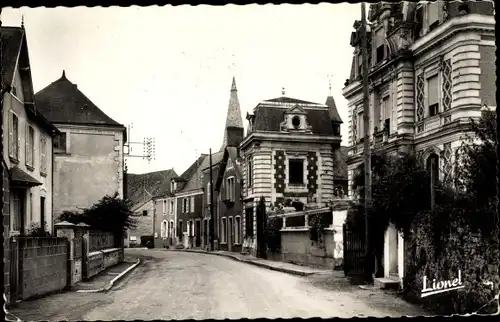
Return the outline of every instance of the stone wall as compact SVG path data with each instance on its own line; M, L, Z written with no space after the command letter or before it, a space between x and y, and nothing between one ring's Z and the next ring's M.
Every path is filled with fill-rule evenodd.
M19 257L21 258L20 273L20 299L27 299L45 294L62 290L67 286L68 278L67 266L69 254L69 246L66 238L48 237L38 238L22 237L18 239L19 251Z
M87 279L99 274L106 269L115 265L123 261L123 249L119 248L109 248L111 249L106 249L89 253L87 260L84 264L86 267L86 275L82 278Z

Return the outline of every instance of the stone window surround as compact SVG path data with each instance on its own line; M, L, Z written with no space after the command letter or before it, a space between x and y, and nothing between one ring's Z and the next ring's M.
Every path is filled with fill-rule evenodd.
M285 192L298 192L298 190L303 191L301 190L307 191L307 152L290 151L286 151L285 156L287 160L287 167L285 177ZM289 183L289 160L303 160L303 184L293 184Z

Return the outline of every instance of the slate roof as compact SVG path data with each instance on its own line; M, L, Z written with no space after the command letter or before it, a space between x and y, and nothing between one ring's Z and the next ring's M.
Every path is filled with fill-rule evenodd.
M164 195L170 193L170 185L171 179L177 175L173 169L153 172L142 174L127 174L127 189L128 197L134 205L149 201L153 196ZM145 188L147 192L144 191L144 186ZM151 195L147 194L148 191Z
M186 174L185 178L188 178L187 182L181 191L181 192L185 192L200 189L203 187L202 172L203 167L209 167L209 156L206 154L202 154L195 163L193 163L189 169L189 177Z
M262 101L254 110L255 119L254 122L254 132L263 131L280 132L280 123L282 123L284 119L284 114L288 109L278 106L266 105L266 101ZM330 119L329 111L327 107L311 109L304 108L307 114L307 122L311 125L313 134L327 136L335 134ZM314 104L320 107L324 105L316 103L313 103L284 97L280 102L292 104L296 103L299 104ZM276 98L275 100L267 100L276 102Z
M106 125L117 126L124 126L108 116L78 89L77 86L67 79L64 70L60 79L53 82L42 90L35 94L35 102L38 110L48 119L54 123Z
M224 150L217 152L212 154L212 166L215 166L220 163L224 155ZM207 161L203 164L204 168L203 167L202 170L206 170L210 167L209 156L208 154Z
M227 147L224 152L224 154L220 164L220 168L218 170L218 174L216 180L215 191L219 191L224 175L226 168L228 159L231 159L236 175L238 179L243 179L241 166L235 161L241 159L238 154L238 149L235 147Z
M335 154L334 171L334 179L341 180L348 180L347 164L348 150L349 148L345 146L341 146L338 150L337 149Z
M17 59L23 37L24 31L21 27L0 27L1 41L1 61L2 63L1 80L3 84L11 84L12 82Z
M336 122L343 123L343 122L338 112L334 99L330 94L324 104L328 106L329 114L331 120Z

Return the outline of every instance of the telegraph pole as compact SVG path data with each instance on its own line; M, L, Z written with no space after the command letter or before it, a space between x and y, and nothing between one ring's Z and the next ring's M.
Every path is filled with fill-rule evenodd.
M212 171L213 173L212 164L212 153L210 148L209 152L210 174L210 225L209 223L210 240L211 250L214 250L214 230L215 226L214 222L213 205L213 178Z
M371 250L369 236L369 227L368 212L371 202L371 163L369 123L370 117L370 113L368 101L369 96L368 83L368 55L367 32L366 11L365 4L363 1L361 4L361 48L363 64L363 110L364 132L364 165L365 171L364 176L365 180L364 189L365 235L365 249L366 271L367 278L371 279L371 275L373 266L373 262L371 259Z
M434 211L435 207L435 180L436 180L435 176L435 172L434 170L436 161L434 157L431 157L431 164L430 168L431 182L431 211Z

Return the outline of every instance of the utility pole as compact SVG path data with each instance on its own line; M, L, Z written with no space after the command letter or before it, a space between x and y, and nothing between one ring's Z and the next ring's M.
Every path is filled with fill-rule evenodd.
M361 48L363 64L363 110L364 132L364 165L365 171L364 176L365 180L364 189L365 235L365 250L366 272L367 279L371 280L371 275L373 267L373 263L371 253L371 247L369 237L369 227L368 212L371 202L371 163L369 123L370 117L370 113L368 100L369 96L368 83L368 49L367 32L366 11L365 4L363 1L361 4Z
M430 186L431 192L431 211L434 211L435 207L435 180L436 180L435 176L435 172L434 170L436 165L436 161L434 157L431 157L430 176L431 174L431 188Z
M209 152L210 174L210 222L209 226L211 251L212 250L214 250L214 230L215 224L214 224L213 203L213 178L212 171L213 173L212 164L212 153L210 148Z

